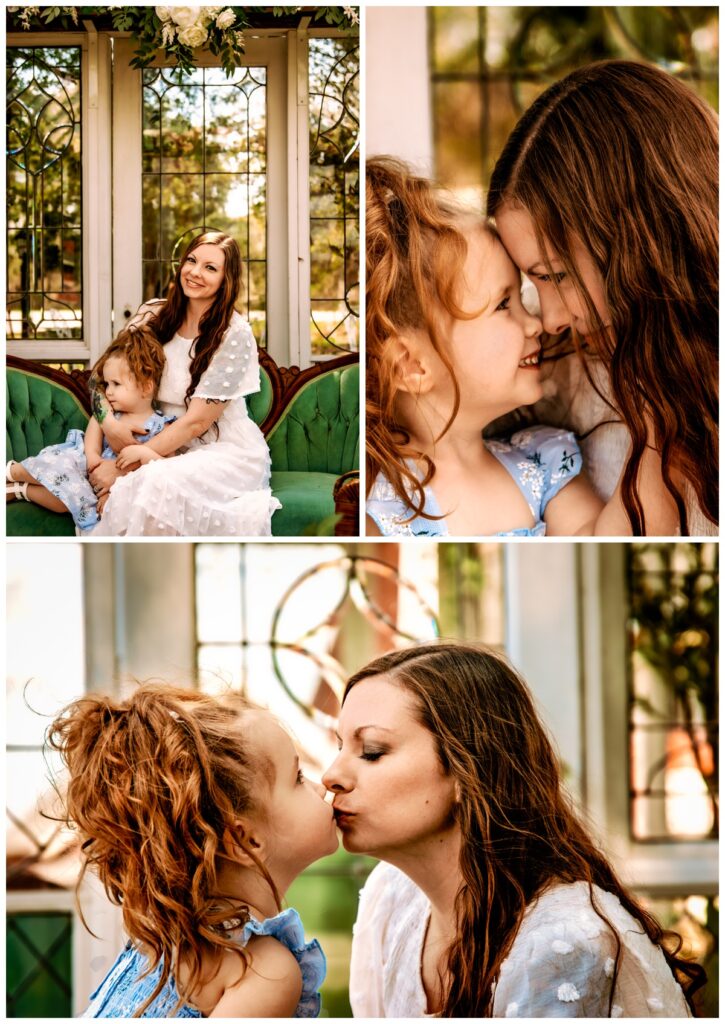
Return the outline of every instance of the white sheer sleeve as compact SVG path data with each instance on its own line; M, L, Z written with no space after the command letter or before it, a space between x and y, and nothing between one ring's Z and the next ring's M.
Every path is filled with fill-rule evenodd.
M260 370L256 342L249 323L240 316L235 315L219 347L191 397L197 398L228 401L260 391Z

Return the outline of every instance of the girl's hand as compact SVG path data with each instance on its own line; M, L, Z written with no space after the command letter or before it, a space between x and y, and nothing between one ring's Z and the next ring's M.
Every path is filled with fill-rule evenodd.
M155 459L162 458L157 453L149 449L147 445L139 444L134 443L123 448L116 459L116 463L119 469L126 470L137 464L144 465Z
M86 470L89 477L95 470L103 461L103 460L100 456L96 457L97 456L92 457L86 456Z
M133 431L127 426L123 420L118 420L112 416L106 416L101 425L105 437L114 452L119 453L123 448L135 446L137 436L146 434L147 430L139 429Z

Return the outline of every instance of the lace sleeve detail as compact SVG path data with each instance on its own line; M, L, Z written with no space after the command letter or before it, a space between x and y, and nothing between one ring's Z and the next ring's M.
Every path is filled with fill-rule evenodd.
M261 386L259 363L256 343L250 325L243 318L235 316L219 347L191 397L221 401L230 401L259 391Z
M581 915L582 920L562 920L536 928L534 921L517 936L510 954L502 964L495 992L494 1016L519 1018L582 1017L596 1018L609 1016L609 1004L613 981L616 942L603 923L591 915ZM614 999L611 1016L621 1016L622 1012Z

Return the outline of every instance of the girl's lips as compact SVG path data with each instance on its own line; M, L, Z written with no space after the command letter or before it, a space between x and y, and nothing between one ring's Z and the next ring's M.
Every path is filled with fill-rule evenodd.
M527 369L528 368L534 369L540 367L541 357L541 351L537 351L530 354L519 361L519 368Z

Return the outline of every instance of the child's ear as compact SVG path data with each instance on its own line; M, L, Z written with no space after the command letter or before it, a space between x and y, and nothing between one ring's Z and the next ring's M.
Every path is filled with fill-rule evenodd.
M233 829L226 829L224 834L223 851L229 858L246 867L256 867L255 859L264 861L266 857L266 840L261 830L247 822L239 821Z
M423 342L414 337L400 335L390 339L388 343L390 347L390 356L393 368L393 380L396 390L408 393L415 397L429 392L434 384L431 361Z

